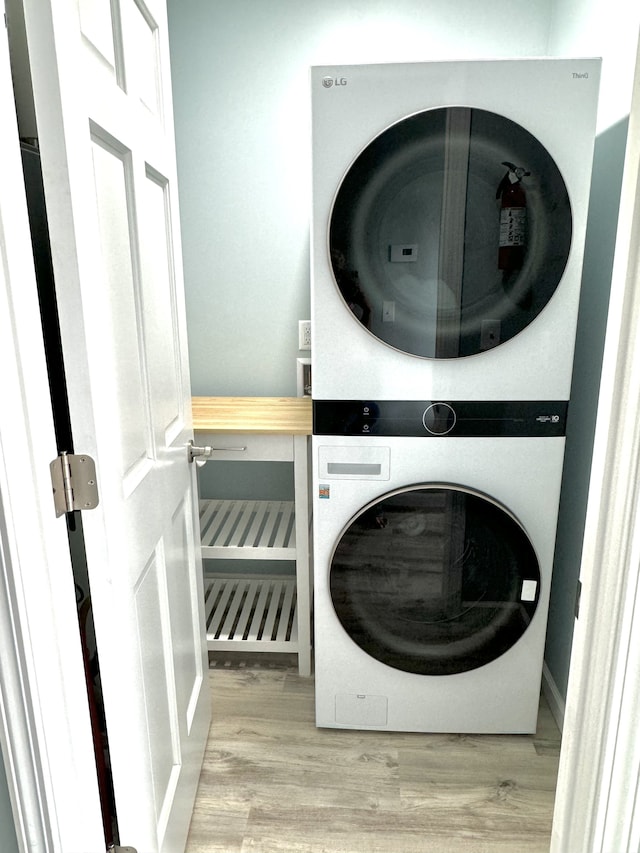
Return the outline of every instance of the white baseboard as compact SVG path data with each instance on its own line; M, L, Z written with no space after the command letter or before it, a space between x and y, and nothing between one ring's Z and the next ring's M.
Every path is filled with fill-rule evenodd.
M542 692L548 703L553 717L561 733L562 733L565 713L565 700L562 696L545 661L543 667L542 688Z

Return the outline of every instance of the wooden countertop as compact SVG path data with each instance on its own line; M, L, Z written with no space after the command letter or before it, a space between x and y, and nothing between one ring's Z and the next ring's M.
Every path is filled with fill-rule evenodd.
M213 433L278 434L310 435L312 431L312 406L310 397L192 397L193 429Z

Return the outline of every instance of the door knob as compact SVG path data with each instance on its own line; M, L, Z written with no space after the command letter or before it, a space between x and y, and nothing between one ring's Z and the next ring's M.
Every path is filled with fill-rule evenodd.
M197 465L203 465L211 456L213 452L213 447L208 445L202 446L198 446L194 445L193 441L190 441L188 445L188 459L189 463L193 463L195 461Z
M218 447L207 445L201 447L193 444L193 440L188 443L188 460L191 464L195 461L197 465L203 465L207 460L211 458L214 451L236 452L240 453L246 451L246 446L234 446Z

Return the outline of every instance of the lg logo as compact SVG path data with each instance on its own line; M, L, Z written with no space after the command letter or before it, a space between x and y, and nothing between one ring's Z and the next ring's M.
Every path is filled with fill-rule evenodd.
M322 80L323 87L327 88L331 88L334 86L346 86L347 82L346 78L340 78L324 77Z

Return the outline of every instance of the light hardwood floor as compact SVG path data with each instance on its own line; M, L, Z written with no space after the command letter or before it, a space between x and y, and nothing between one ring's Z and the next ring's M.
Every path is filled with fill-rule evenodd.
M389 733L315 729L312 680L298 677L293 659L288 666L260 661L259 656L242 663L219 660L210 671L213 706L213 720L186 853L460 853L548 853L561 736L543 699L541 706L538 731L535 736L472 736Z

